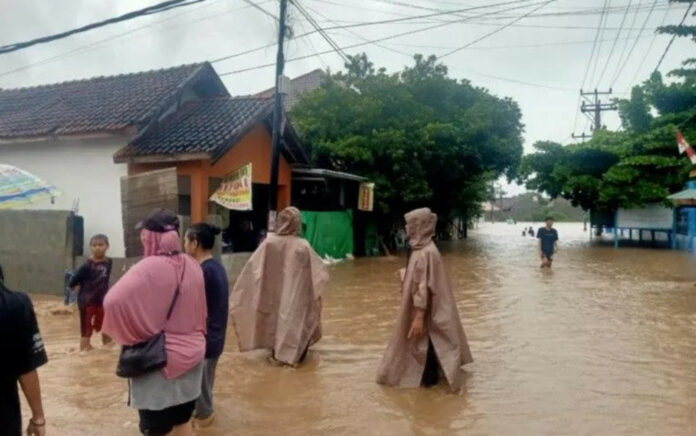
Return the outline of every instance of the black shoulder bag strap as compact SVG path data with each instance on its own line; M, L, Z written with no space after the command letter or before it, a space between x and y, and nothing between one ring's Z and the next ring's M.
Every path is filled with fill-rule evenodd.
M181 279L182 280L178 281L174 296L170 305L169 309L167 313L166 321L169 321L179 296L180 292L180 287L183 282L185 271L186 263L186 259L182 259L183 261L183 265L182 270Z

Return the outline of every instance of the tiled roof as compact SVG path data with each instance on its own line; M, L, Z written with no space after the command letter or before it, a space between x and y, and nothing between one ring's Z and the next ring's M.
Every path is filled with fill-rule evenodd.
M26 88L10 89L0 89L0 138L34 137L61 134L65 135L81 133L118 131L130 126L147 121L162 100L173 94L190 78L207 64L192 64L165 69L106 77L101 77Z
M141 156L206 153L213 160L217 160L257 125L271 118L273 111L273 100L269 98L244 97L221 97L188 102L177 112L159 126L132 141L130 145L119 151L115 157L116 162ZM285 150L297 160L305 161L304 151L298 148L300 144L293 144L294 150Z

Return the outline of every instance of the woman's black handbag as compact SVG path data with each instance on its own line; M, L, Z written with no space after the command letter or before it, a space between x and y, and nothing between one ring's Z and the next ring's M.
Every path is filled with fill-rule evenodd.
M142 342L132 345L122 347L117 367L116 373L119 377L128 378L135 378L163 368L167 365L167 360L165 344L165 333L163 329L160 333ZM166 318L167 322L170 318L180 293L179 285L176 289L174 296L169 308ZM182 281L183 279L183 270L182 272Z

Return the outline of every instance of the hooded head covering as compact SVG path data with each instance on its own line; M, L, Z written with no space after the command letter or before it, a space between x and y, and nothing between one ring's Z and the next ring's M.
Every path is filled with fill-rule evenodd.
M141 234L145 257L128 271L107 294L104 303L105 314L103 331L121 345L132 345L146 340L164 330L167 356L167 364L163 371L165 378L175 378L190 370L203 360L205 351L206 318L207 314L203 275L200 267L194 259L182 254L178 233L174 229L160 232L143 227ZM165 319L177 288L180 292L170 319Z
M410 231L408 235L410 246L415 250L421 249L430 243L435 234L435 230L437 222L437 215L431 212L430 208L422 208L411 211L405 215L405 219Z
M287 207L280 212L277 217L276 220L277 235L284 236L291 235L300 236L302 231L302 222L301 213L296 207Z

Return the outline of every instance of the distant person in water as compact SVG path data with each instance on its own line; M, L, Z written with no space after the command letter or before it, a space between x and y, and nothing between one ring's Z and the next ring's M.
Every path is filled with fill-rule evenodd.
M559 238L557 231L553 227L554 222L552 217L547 217L545 220L545 226L538 229L537 234L539 255L541 259L541 268L551 268L553 260L553 255L558 251L557 242Z
M276 232L269 234L245 265L230 295L230 314L239 342L239 349L243 352L260 349L272 350L272 362L293 366L305 360L309 347L321 338L322 291L328 279L328 273L321 259L306 240L301 238L302 224L300 210L290 206L279 213L276 220Z
M534 230L532 226L530 226L528 230L528 234L532 237L536 236L535 235L535 234Z
M406 269L401 271L402 285L402 296L395 333L388 345L378 372L377 382L385 385L408 388L434 386L443 377L452 391L460 390L464 381L463 365L473 361L457 308L455 298L439 252L433 240L438 217L425 207L406 214L406 232L412 251Z

